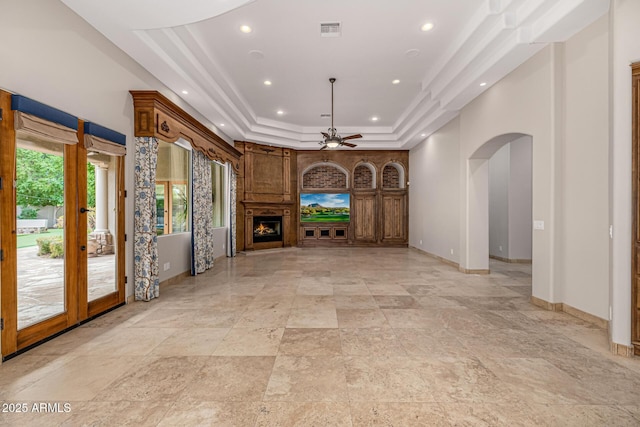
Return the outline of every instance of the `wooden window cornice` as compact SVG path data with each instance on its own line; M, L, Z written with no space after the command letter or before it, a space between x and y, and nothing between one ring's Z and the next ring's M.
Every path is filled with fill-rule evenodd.
M141 91L131 90L134 103L134 136L139 137L155 137L167 142L174 142L181 138L189 141L194 149L201 152L210 159L220 161L224 163L229 162L237 172L240 168L240 160L242 153L229 144L158 91Z

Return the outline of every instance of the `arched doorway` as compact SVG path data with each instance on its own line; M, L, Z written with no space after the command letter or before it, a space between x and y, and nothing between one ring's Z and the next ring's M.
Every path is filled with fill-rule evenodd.
M504 148L511 144L527 144L532 148L532 136L521 133L509 133L494 137L483 144L471 154L467 160L467 176L466 206L464 220L464 233L461 247L463 251L460 269L467 273L486 274L490 272L489 259L491 255L496 256L501 250L503 255L498 257L504 260L522 260L528 257L533 261L532 240L532 198L531 194L532 172L532 153L530 148L528 154L529 164L526 170L517 164L516 159L512 159L509 150L506 159L502 159L506 170L496 173L490 174L490 160L501 150L504 158ZM511 195L513 200L509 201L509 185L515 185L518 180L517 185L523 188L529 185L528 204L524 204L523 195L515 188ZM491 203L497 203L503 210L503 218L491 218ZM498 180L503 186L495 191L504 193L490 198L491 188L490 176L494 181ZM490 223L500 224L502 235L497 237L490 234ZM528 233L529 239L514 241L519 235L521 240L523 233ZM523 253L522 246L528 246L529 251ZM509 241L514 249L510 255ZM522 215L522 209L528 210L527 215ZM491 240L503 239L502 243ZM523 185L523 178L529 182ZM512 167L520 170L511 171ZM522 178L522 173L529 175ZM493 249L492 244L498 247Z

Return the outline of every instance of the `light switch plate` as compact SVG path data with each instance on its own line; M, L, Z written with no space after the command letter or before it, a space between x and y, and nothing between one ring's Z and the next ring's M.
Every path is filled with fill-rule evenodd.
M544 221L542 220L535 220L533 224L534 231L535 230L544 230Z

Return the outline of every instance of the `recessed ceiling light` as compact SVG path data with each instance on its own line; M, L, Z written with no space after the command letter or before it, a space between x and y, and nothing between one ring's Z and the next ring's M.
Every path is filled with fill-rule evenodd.
M242 25L240 28L240 31L244 33L250 33L252 32L252 28L250 26L246 25Z
M423 133L422 132L421 137L426 137L426 135L427 134Z
M284 111L280 110L278 110L277 113L279 115L283 115L284 113Z
M396 79L392 81L392 84L396 85L400 83L400 80L398 79Z
M416 57L420 55L420 50L418 49L410 49L405 52L405 56L411 58Z
M226 125L223 123L221 123L220 126L223 127Z
M252 50L248 52L249 56L253 59L260 60L264 58L264 53L258 50Z
M272 82L269 80L265 80L264 83L264 85L268 86L272 85Z
M431 30L434 28L434 24L430 22L427 22L421 26L421 31L426 32Z
M188 93L188 91L186 90L182 90L182 94L183 94L187 95Z
M480 82L480 86L483 87L487 85L487 83L486 82L482 82L481 84Z
M380 119L376 116L373 116L371 119L371 121L377 121Z

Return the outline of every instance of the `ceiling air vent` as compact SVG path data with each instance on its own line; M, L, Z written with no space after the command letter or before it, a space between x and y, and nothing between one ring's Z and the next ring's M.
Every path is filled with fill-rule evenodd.
M330 118L331 116L332 115L327 113L323 113L319 116L322 118Z
M341 26L340 22L326 22L324 23L320 23L320 35L323 37L341 37Z

